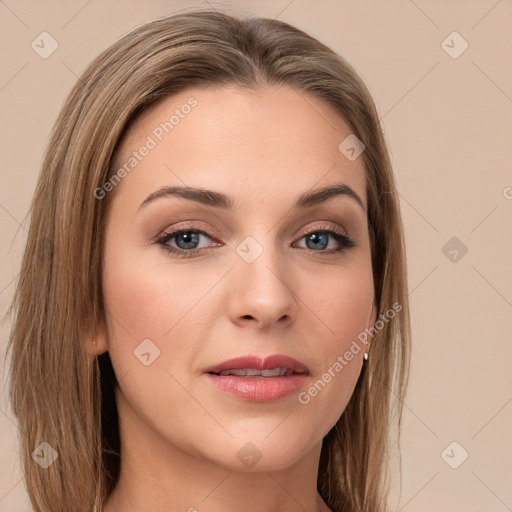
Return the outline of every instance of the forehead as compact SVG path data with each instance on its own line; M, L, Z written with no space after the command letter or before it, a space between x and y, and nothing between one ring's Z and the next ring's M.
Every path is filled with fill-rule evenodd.
M248 197L264 184L283 195L289 189L294 198L306 189L341 181L357 191L365 203L365 173L362 157L351 161L340 151L339 146L352 132L348 124L330 107L320 100L305 92L286 86L250 89L224 85L202 88L190 88L162 99L145 110L131 126L117 154L116 169L124 165L131 170L119 187L142 193L163 185L201 186L210 189L237 190Z

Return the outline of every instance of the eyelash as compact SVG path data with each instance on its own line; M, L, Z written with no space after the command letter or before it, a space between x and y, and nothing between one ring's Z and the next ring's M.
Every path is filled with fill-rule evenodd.
M184 232L191 232L204 235L213 240L216 240L211 234L193 225L187 225L172 231L163 233L157 238L156 243L160 245L170 254L172 253L180 257L191 257L206 248L198 248L186 250L168 246L167 244L171 239ZM356 246L355 242L347 235L335 229L331 226L320 226L320 227L302 234L299 240L310 234L327 234L332 236L340 244L339 248L326 251L317 251L305 248L310 252L327 254L342 253L346 250Z

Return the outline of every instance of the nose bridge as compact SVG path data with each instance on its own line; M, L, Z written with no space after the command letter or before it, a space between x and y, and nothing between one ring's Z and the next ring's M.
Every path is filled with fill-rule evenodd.
M294 317L295 313L295 298L290 281L291 274L287 270L285 255L279 246L274 240L275 232L262 231L248 236L236 247L235 269L233 276L236 282L236 291L233 295L237 318L250 316L263 323L267 323L278 320L284 316Z
M254 289L262 285L265 288L270 287L278 289L283 287L287 289L283 281L285 281L286 265L283 252L273 239L273 231L266 233L262 230L257 234L247 236L236 248L236 252L238 256L236 265L238 271L243 277L243 281L251 284Z

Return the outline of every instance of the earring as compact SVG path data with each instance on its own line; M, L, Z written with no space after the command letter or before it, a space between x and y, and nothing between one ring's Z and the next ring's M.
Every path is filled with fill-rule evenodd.
M364 360L367 361L369 357L369 354L368 353L364 353Z

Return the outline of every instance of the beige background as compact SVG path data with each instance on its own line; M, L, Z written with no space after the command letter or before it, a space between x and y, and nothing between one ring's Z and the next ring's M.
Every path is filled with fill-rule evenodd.
M110 1L37 2L2 0L0 4L1 49L0 80L1 138L0 236L1 240L0 315L4 314L13 292L26 233L25 218L49 133L67 93L92 58L135 26L156 17L191 8L212 6L235 12L278 18L301 28L326 43L352 63L370 88L379 110L395 166L407 239L410 294L414 340L411 384L405 404L402 449L402 495L394 482L394 511L512 511L512 351L511 344L512 322L512 173L512 1L317 1L289 0L248 2ZM5 398L5 383L0 397L0 512L30 512L15 449L17 431ZM42 31L48 31L60 46L48 59L42 59L30 46ZM455 30L470 44L467 50L454 60L440 44ZM455 263L446 256L442 248L454 236L467 247L467 253ZM464 448L470 457L455 470L440 456L453 440L460 444L444 459L457 462ZM2 326L0 343L2 360L9 331L9 324ZM452 37L447 43L457 50L462 42Z

